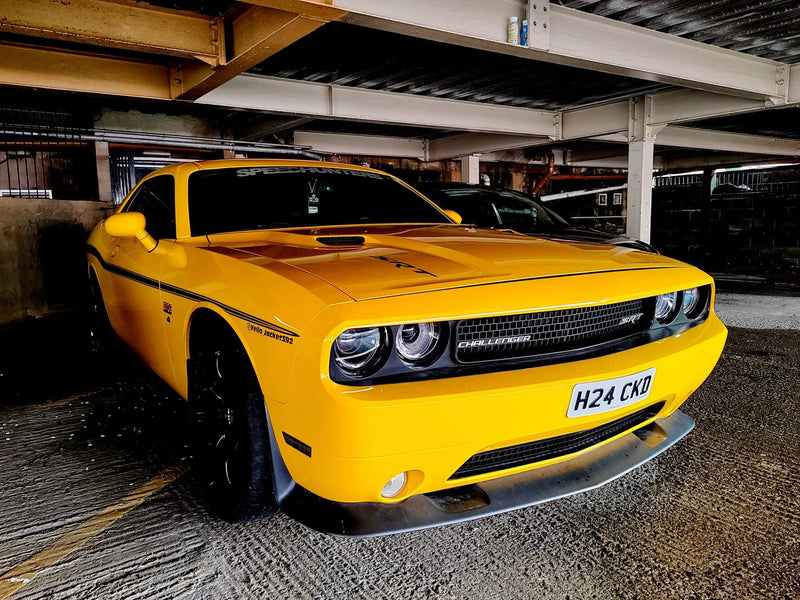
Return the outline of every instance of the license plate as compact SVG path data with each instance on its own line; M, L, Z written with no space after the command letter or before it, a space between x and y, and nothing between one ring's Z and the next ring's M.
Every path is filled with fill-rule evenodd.
M600 381L577 384L573 389L567 416L571 418L607 412L642 401L648 397L651 390L656 369L652 368L644 371L624 377Z

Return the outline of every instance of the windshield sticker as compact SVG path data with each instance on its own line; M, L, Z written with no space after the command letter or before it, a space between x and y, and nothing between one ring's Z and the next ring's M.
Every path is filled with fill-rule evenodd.
M429 275L433 277L438 277L434 274L429 272L410 264L387 257L383 256L373 256L372 258L378 259L393 265L398 268L405 268L412 269L414 273L423 274Z
M238 177L246 177L258 175L264 175L288 173L290 174L345 175L374 179L384 179L384 176L378 173L363 171L336 168L314 167L296 167L270 166L268 167L254 167L237 169L236 173Z

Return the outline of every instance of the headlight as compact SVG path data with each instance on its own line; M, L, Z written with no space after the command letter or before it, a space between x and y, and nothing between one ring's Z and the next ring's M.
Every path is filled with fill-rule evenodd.
M396 349L401 359L411 363L424 363L433 359L438 348L442 329L440 323L419 323L402 325L398 328L395 340Z
M364 376L372 373L379 367L385 357L386 352L388 348L387 337L383 328L353 328L345 331L337 337L334 343L334 358L337 364L346 374L356 376Z
M656 297L655 316L658 322L665 323L672 321L677 313L676 309L678 293L676 292L671 292L666 294L662 294Z
M683 291L683 311L687 316L693 313L699 303L699 290L696 288L691 288Z
M707 302L707 288L691 288L683 291L683 311L687 318L692 319L696 319L704 313Z

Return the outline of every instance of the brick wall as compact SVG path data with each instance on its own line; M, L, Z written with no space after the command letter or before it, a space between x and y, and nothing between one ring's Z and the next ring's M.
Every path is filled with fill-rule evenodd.
M663 253L698 265L708 270L743 275L754 275L776 280L797 281L800 276L800 166L762 171L743 171L718 174L716 193L704 197L702 185L698 181L690 185L660 185L653 190L653 242ZM751 191L737 191L732 185L746 184Z

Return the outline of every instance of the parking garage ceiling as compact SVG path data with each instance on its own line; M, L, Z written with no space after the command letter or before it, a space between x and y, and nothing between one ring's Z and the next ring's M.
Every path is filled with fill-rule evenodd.
M383 136L385 153L408 137L421 141L406 154L432 159L544 146L571 149L617 143L623 155L637 109L647 121L646 131L671 158L683 147L688 162L703 152L729 152L735 159L800 155L797 126L800 97L800 64L799 6L796 1L664 0L657 2L570 0L547 2L455 0L374 3L363 0L254 0L250 2L169 0L130 3L119 0L73 0L69 5L51 0L0 1L0 84L36 87L164 101L177 101L191 113L190 103L228 111L234 133L246 140L293 129L328 151L357 147L360 140L370 138L364 149L375 148L374 137ZM527 12L532 24L530 49L504 43L507 16ZM126 29L115 27L124 18Z
M619 99L665 89L669 86L642 80L538 61L356 26L334 22L322 27L250 70L256 74L375 90L546 110L559 110L614 99Z
M800 30L797 25L800 18L800 4L795 0L744 1L716 0L664 0L645 2L630 0L556 0L559 5L668 34L785 63L800 63Z

